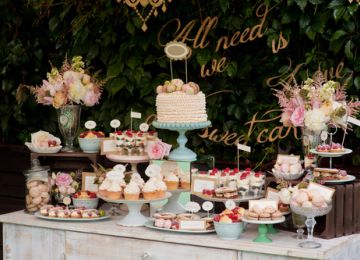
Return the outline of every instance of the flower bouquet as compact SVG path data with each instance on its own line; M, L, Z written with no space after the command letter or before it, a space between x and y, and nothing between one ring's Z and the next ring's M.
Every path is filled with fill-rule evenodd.
M330 125L347 129L347 120L348 116L355 116L360 110L360 101L355 100L347 101L346 89L346 86L331 80L327 80L319 69L312 77L307 79L299 86L294 79L294 84L289 84L285 82L281 82L283 89L279 90L275 90L275 96L279 99L279 104L282 110L281 121L286 127L302 127L304 132L304 136L310 136L309 141L312 142L311 146L317 145L318 137L322 131L327 129Z
M58 120L60 131L65 140L65 147L62 151L73 151L73 142L78 130L81 110L80 105L84 105L90 107L98 103L101 95L101 86L105 83L95 79L95 77L91 77L85 69L85 65L81 56L76 56L72 58L71 63L66 59L60 69L53 67L49 73L47 73L47 79L43 81L42 86L31 87L31 90L34 94L38 103L45 105L51 105L58 110Z
M61 172L57 172L59 173L52 173L51 181L52 187L52 193L56 201L61 204L67 204L67 205L71 203L71 196L76 193L79 189L79 185L78 178L77 174L75 172L67 173Z

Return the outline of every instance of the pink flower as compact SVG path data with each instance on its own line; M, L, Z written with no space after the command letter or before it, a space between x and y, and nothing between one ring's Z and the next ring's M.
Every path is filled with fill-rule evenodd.
M303 126L304 124L305 108L302 106L300 106L295 109L290 118L291 122L294 126Z
M58 187L59 193L64 194L68 193L67 192L67 190L65 186L60 186Z
M73 181L72 177L68 174L64 173L60 173L58 174L57 174L55 182L57 186L69 186Z
M75 189L72 187L68 187L66 192L69 196L70 195L75 193Z
M281 116L280 122L283 123L284 126L286 127L290 127L292 125L291 122L291 113L288 111L286 111L282 113Z
M93 106L98 102L100 95L95 93L94 91L88 91L85 95L85 96L83 100L84 104L89 107Z
M149 158L152 159L163 159L165 155L166 156L169 155L170 149L171 149L171 145L167 144L158 140L148 146L147 150Z

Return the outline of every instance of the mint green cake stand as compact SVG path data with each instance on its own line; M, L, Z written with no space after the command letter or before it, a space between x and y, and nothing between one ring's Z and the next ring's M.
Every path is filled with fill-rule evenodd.
M207 127L211 125L210 121L190 123L167 123L155 121L151 123L155 127L159 129L165 129L173 131L178 131L179 135L177 139L178 147L171 152L169 156L169 160L178 161L195 161L197 157L196 153L190 149L185 146L188 140L185 134L188 130L202 129Z
M258 232L257 237L252 241L256 242L263 243L269 243L273 241L268 237L268 234L275 234L273 233L269 233L268 225L269 226L275 224L281 223L285 221L285 217L283 215L282 218L277 220L262 221L258 220L251 220L246 218L242 218L242 221L248 223L254 224L258 224Z

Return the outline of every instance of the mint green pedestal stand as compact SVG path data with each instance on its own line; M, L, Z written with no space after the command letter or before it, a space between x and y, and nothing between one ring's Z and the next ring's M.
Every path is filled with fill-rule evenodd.
M267 233L270 234L275 234L279 233L279 230L274 227L273 224L268 224L267 227Z
M269 243L273 241L267 236L268 232L268 229L266 224L259 224L258 229L258 233L257 237L252 241L256 242L265 243Z
M169 156L169 160L178 161L196 161L196 155L193 151L186 147L186 144L188 140L185 134L188 130L202 129L211 125L210 121L190 123L168 123L155 121L151 124L155 127L159 129L166 129L174 131L178 131L179 135L177 139L178 147L171 152Z
M252 241L256 242L263 243L269 243L273 241L268 237L268 234L275 234L278 232L273 226L273 224L276 224L281 223L285 221L285 217L283 215L282 218L277 220L262 221L260 220L253 220L245 218L242 218L242 221L247 223L256 224L258 225L258 232L257 237Z

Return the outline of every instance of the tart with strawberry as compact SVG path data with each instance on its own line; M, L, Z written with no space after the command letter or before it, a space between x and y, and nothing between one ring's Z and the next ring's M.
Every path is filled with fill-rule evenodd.
M213 220L214 222L223 223L237 223L241 222L241 218L243 217L245 213L245 209L241 207L236 207L232 210L226 209L222 212L219 214L214 216Z
M101 131L95 131L89 130L91 131L87 131L80 133L79 137L82 138L90 139L91 138L104 138L105 136L105 134Z

